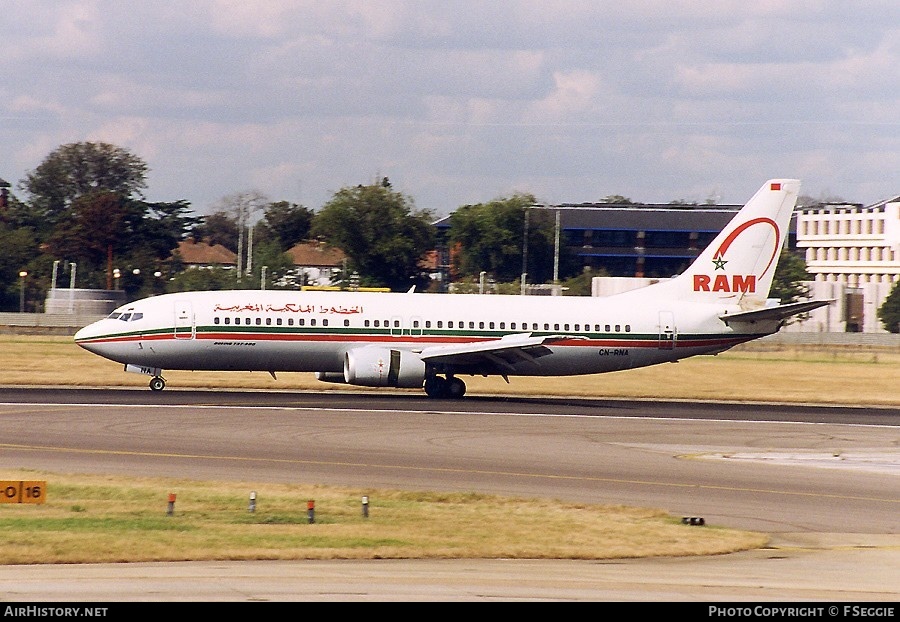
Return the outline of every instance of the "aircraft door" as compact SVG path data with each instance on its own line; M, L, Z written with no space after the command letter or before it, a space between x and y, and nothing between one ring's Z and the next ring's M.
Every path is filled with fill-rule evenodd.
M659 336L658 345L659 349L666 350L674 349L677 338L677 332L674 317L674 313L669 311L659 311Z
M192 305L189 301L180 300L175 302L174 338L179 339L192 339L195 335L194 315Z

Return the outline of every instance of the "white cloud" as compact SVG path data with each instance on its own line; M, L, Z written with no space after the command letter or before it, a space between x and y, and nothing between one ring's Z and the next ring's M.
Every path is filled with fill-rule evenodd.
M545 201L584 201L618 193L639 200L705 199L714 188L725 202L743 201L767 174L805 177L804 192L817 195L819 187L863 203L900 194L900 101L895 90L900 78L900 5L886 0L843 5L815 0L701 3L685 1L504 0L493 2L420 0L246 1L123 3L106 0L64 0L54 3L13 3L8 15L0 88L0 178L17 181L60 143L101 138L131 149L151 166L149 197L190 200L200 212L225 195L250 188L318 208L340 187L388 176L421 206L445 214L462 204L484 201L517 191L533 192Z

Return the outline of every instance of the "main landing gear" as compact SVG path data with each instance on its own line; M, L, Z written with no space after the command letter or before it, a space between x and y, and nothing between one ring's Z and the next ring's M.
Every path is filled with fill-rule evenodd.
M152 391L157 392L162 391L166 385L166 381L160 376L154 376L150 381L149 386Z
M461 380L449 374L446 378L434 375L425 379L424 385L424 389L427 395L432 398L438 398L459 399L463 397L466 391L466 384Z

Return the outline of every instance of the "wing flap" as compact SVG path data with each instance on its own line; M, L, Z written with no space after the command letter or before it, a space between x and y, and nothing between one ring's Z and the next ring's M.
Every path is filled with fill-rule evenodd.
M545 336L535 337L528 333L506 335L502 338L478 342L426 347L420 352L420 358L427 363L471 366L487 363L512 372L515 363L524 361L535 362L536 359L552 353L546 345L569 337L562 336Z

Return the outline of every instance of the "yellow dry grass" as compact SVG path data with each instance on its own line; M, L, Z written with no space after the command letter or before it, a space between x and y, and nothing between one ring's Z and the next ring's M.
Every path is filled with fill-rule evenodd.
M565 503L467 493L440 493L360 490L336 487L231 482L227 483L85 475L69 475L28 471L0 471L3 480L47 480L45 505L0 505L0 531L17 534L0 549L0 564L127 562L141 561L444 558L603 559L722 554L766 545L766 535L707 526L690 526L660 511L624 507ZM369 517L362 517L361 496L369 495ZM256 510L249 512L249 490L257 491ZM314 500L314 523L308 521L307 501ZM172 516L168 515L168 493L176 493Z

